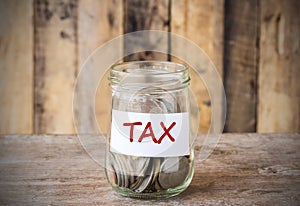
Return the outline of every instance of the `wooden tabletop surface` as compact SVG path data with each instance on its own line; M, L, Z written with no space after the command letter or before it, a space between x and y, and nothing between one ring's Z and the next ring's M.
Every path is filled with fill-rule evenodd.
M83 148L77 136L63 135L9 135L0 137L0 205L133 205L273 205L300 205L300 134L223 134L211 157L201 162L198 157L200 147L196 140L195 174L191 185L181 195L165 200L139 200L122 197L113 192L106 179L103 167L93 160Z

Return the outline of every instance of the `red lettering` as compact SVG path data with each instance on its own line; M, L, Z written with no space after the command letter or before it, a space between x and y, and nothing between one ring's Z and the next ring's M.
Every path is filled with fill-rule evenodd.
M167 135L173 143L175 140L170 134L171 133L169 133L172 128L176 125L176 122L174 122L170 125L168 129L167 130L163 122L160 123L160 124L164 131L164 134L161 136L157 142L159 144L160 144L163 138Z
M156 143L157 143L157 141L154 135L153 128L152 130L151 122L148 122L143 132L138 140L138 142L142 142L143 138L151 136L149 137L152 137L153 142ZM149 129L149 133L146 133L148 129Z
M149 137L151 137L154 143L156 143L160 144L166 135L167 136L168 136L171 141L174 142L175 142L175 137L174 139L170 133L170 131L176 124L176 122L173 122L167 129L162 121L160 124L164 132L159 139L160 140L157 140L154 134L152 127L151 122L148 122L138 140L138 142L142 142L144 138ZM123 126L130 126L130 142L133 142L133 138L134 126L137 125L142 125L142 122L134 122L132 123L123 123Z
M133 134L134 126L137 125L142 125L142 122L134 122L132 123L123 123L123 126L130 126L130 142L133 142Z

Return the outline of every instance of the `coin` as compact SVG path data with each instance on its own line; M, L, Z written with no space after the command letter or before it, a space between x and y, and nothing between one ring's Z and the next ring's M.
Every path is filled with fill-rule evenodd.
M115 169L115 171L117 178L117 184L118 186L123 187L124 183L123 170L121 163L119 159L118 154L114 153L111 153L113 158L112 159L112 165Z
M128 188L130 183L130 178L131 180L130 175L131 177L130 172L131 170L130 165L129 163L128 165L128 161L129 157L125 155L119 154L115 155L117 156L119 160L119 164L120 164L122 169L121 174L122 172L122 179L123 177L122 181L123 185L122 186L126 188Z
M112 183L117 184L117 175L115 171L115 169L110 159L109 164L107 164L106 174L109 180L111 180Z
M116 159L115 158L114 153L109 152L109 169L115 174L110 174L113 179L112 179L116 185L121 186L121 178L120 174L121 176L120 170L121 170L119 165Z
M151 161L149 163L146 173L145 173L141 182L138 186L134 191L140 193L146 190L149 185L151 184L153 176L154 176L154 168L153 161L151 158Z
M150 158L148 157L144 157L128 156L130 157L130 161L129 159L128 164L130 164L131 171L131 175L135 176L139 176L144 174L147 169L148 166L150 162Z
M142 182L150 163L150 158L146 157L144 157L128 156L130 157L130 161L127 163L131 165L131 168L130 175L133 180L131 183L132 184L128 187L133 190L134 190L138 188Z
M154 157L156 158L152 158L153 162L153 174L152 179L149 183L147 187L147 188L143 191L148 193L151 192L155 192L159 189L162 189L159 187L157 187L157 179L160 168L160 166L161 158Z
M137 189L141 184L144 178L143 176L134 176L134 180L129 187L129 189L131 189L133 191Z
M152 179L151 184L152 185L154 186L158 176L160 169L160 162L161 162L160 158L152 158L154 159L154 163L153 163L154 165L153 170L154 174Z
M189 159L185 157L171 157L169 158L165 158L161 166L160 171L158 178L159 183L162 188L165 189L173 188L181 185L185 180L188 175L189 171Z
M126 111L134 112L149 113L167 113L173 111L174 113L174 97L167 93L168 92L159 87L146 87L148 88L143 88L131 95L130 100L123 103L119 103L119 109ZM153 91L154 91L167 92L165 93L164 94L157 96L159 95L152 95ZM169 101L164 100L166 96L166 94ZM164 96L164 98L163 98L159 96Z
M160 103L161 107L165 108L164 109L163 113L171 113L178 112L176 108L177 105L174 103L176 103L176 99L173 95L166 91L166 93L165 93L155 100L158 101Z
M116 177L116 181L115 181L118 186L128 188L132 190L140 189L144 186L140 186L146 181L144 180L146 175L150 173L151 175L151 172L148 168L150 164L150 158L146 157L141 157L131 156L115 153L111 153L111 167L114 168L115 175Z

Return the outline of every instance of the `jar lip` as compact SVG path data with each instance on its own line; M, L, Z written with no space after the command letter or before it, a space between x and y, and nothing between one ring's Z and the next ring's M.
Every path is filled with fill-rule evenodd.
M184 73L188 71L189 67L185 64L169 61L148 60L147 60L143 60L145 61L131 61L119 63L112 65L110 68L112 72L121 74L140 75L145 75L139 73L129 72L128 70L130 67L131 66L137 65L138 67L134 69L139 69L141 65L145 65L145 67L150 66L159 66L157 65L165 66L169 66L171 65L174 69L174 71L168 70L164 72L161 72L151 73L151 75L156 76L170 74L175 74ZM125 68L127 69L122 69Z

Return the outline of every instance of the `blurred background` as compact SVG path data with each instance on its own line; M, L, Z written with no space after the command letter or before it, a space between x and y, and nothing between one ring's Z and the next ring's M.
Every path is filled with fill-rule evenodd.
M0 134L74 134L75 130L73 122L72 103L73 87L81 66L88 56L99 46L119 35L130 32L147 29L161 30L179 34L194 42L203 49L214 62L223 80L227 99L227 111L225 132L300 132L300 69L300 4L298 0L152 0L145 1L138 0L0 0ZM206 133L209 129L211 117L211 102L204 83L191 71L192 82L191 87L197 98L200 111L200 133ZM99 123L105 130L108 121L109 91L108 82L102 82L96 93L96 115ZM145 52L126 57L126 60L144 60L148 59L177 60L167 55ZM121 45L119 53L126 49L126 45ZM165 43L170 50L175 45L168 45L168 38ZM82 104L79 109L85 109L86 104Z

